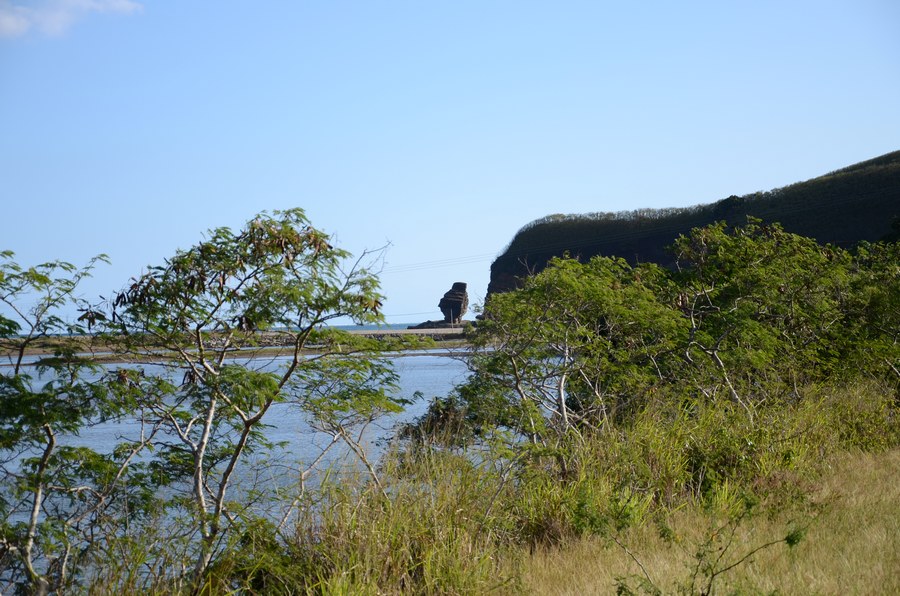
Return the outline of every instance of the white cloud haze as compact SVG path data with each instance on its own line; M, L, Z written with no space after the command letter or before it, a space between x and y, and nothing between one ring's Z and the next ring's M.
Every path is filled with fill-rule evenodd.
M77 21L86 15L92 13L133 13L142 9L142 4L132 0L47 0L39 2L14 2L10 0L0 0L0 38L13 38L23 36L33 30L46 35L54 36L63 34Z

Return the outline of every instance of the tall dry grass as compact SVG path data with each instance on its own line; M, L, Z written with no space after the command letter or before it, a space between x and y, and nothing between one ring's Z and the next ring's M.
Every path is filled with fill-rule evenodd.
M900 444L894 398L874 385L855 388L818 392L797 403L784 402L758 411L755 425L748 425L740 410L715 403L694 403L688 409L673 400L648 405L629 426L575 441L562 452L573 463L562 477L556 465L558 452L515 451L521 445L498 442L467 449L401 442L382 459L376 484L368 476L337 473L308 494L294 521L279 529L263 517L238 520L232 544L225 545L203 588L208 594L471 594L494 593L577 594L654 593L900 594ZM181 585L162 572L179 570L179 559L173 542L148 535L113 552L123 560L102 564L91 583L93 593L183 593Z
M725 594L900 594L900 481L900 449L879 453L839 454L813 491L811 503L802 509L771 515L758 515L745 520L736 528L735 539L725 553L720 568L740 559L756 547L783 538L790 529L813 518L802 541L792 548L781 542L763 550L715 579L714 592ZM523 583L527 592L538 594L614 594L623 577L634 592L640 593L640 578L649 577L662 594L685 592L697 563L696 552L710 537L710 532L721 525L720 517L694 505L675 512L668 520L669 539L662 537L658 527L648 524L619 533L614 540L592 537L575 540L561 547L537 550L525 559ZM717 549L726 543L724 538L714 542Z

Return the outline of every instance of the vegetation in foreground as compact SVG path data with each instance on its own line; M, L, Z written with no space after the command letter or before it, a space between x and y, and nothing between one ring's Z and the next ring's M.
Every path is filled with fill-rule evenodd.
M471 377L451 395L437 398L423 419L399 433L394 445L378 463L368 456L358 434L374 417L403 406L390 398L391 370L372 341L330 336L319 326L336 312L377 320L377 282L365 269L340 267L340 255L296 211L277 218L262 216L237 235L225 230L134 282L107 311L85 306L83 324L106 326L124 353L148 353L147 338L181 356L161 372L150 367L111 369L89 377L93 364L62 350L33 370L18 366L1 380L2 460L0 572L4 588L28 592L157 593L469 593L579 590L627 594L797 591L800 578L812 573L809 587L827 593L835 586L886 594L896 585L896 491L885 488L891 474L861 475L875 463L892 469L900 442L900 248L895 244L862 245L852 253L754 222L733 230L719 224L695 230L672 247L680 268L674 271L612 259L557 260L517 291L492 297L471 340ZM265 417L275 403L291 403L356 458L358 467L324 469L315 462L300 462L298 484L262 483L234 490L235 470L266 469ZM3 342L26 342L63 324L51 311L71 299L80 271L58 264L26 270L8 262L0 279L3 301L14 305L25 289L47 296L21 320L2 318ZM237 337L275 323L296 330L297 356L277 371L224 360L222 346L205 341L213 334ZM863 517L886 551L851 568L862 576L822 578L822 544L855 547ZM72 447L62 439L116 416L140 421L140 432L107 453ZM336 349L302 360L299 351L312 336ZM862 512L843 476L872 486ZM553 562L562 555L579 569Z

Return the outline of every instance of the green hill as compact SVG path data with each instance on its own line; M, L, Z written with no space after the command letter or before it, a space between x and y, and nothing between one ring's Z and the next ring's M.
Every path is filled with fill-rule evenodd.
M518 232L506 249L492 264L488 294L510 290L518 286L520 278L542 270L551 257L567 255L585 260L597 255L620 256L632 263L654 262L671 267L674 263L667 249L677 237L693 228L724 220L732 225L745 223L748 215L768 222L780 222L787 231L814 238L821 243L850 247L861 241L896 240L900 235L900 150L812 179L769 191L742 196L732 196L713 203L684 208L646 209L624 212L548 216L529 223Z

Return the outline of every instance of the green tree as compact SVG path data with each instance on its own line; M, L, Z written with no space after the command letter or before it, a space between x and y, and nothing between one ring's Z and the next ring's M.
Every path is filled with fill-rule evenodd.
M251 523L256 514L248 508L246 489L232 496L232 486L251 464L251 453L257 461L271 446L264 435L269 415L275 404L289 404L303 411L311 423L334 437L322 450L342 441L358 454L377 483L376 471L366 457L360 429L385 412L400 410L401 404L390 395L395 379L392 369L379 356L381 344L325 326L330 321L345 316L360 324L382 322L377 279L371 267L379 255L366 254L354 262L322 232L312 228L301 209L258 215L238 233L224 227L210 231L208 239L174 256L163 265L151 268L113 299L113 311L108 315L109 337L121 355L158 363L159 368L144 367L142 376L181 380L167 396L149 395L141 405L147 422L162 428L154 443L153 468L172 493L168 515L183 520L185 555L193 560L191 576L195 586L204 581L212 563L243 523ZM252 358L263 343L282 346L282 358ZM318 458L299 473L305 480Z
M690 332L684 355L691 366L685 371L693 374L693 384L710 398L722 388L751 415L755 401L791 392L796 396L798 387L819 377L833 364L834 332L843 327L845 317L844 298L849 289L850 256L839 248L819 245L814 240L785 232L778 224L766 225L752 219L747 225L730 230L722 223L696 229L677 240L673 248L681 270L677 280L681 289L679 307L690 322Z
M16 263L12 252L3 252L0 264L0 351L9 361L0 371L0 581L4 587L24 589L38 594L61 590L77 579L76 575L98 546L93 537L114 517L121 523L136 512L144 497L129 488L133 460L147 443L141 441L124 444L105 453L76 442L77 434L98 423L123 417L134 405L137 392L104 372L82 353L88 348L84 340L85 324L93 322L90 315L70 324L63 317L77 307L90 311L75 292L80 283L104 257L98 257L82 268L60 261L25 268ZM45 354L32 359L30 350L40 346ZM146 437L153 436L153 429L147 429ZM124 505L130 495L131 507ZM153 391L146 384L141 390Z
M651 265L630 266L622 260L597 257L584 264L572 259L553 259L545 270L526 279L519 290L490 296L483 321L473 338L472 377L459 391L459 401L440 403L445 419L448 405L463 407L470 423L510 428L545 448L559 443L562 437L629 421L653 396L715 402L722 396L744 410L753 425L755 408L768 399L800 398L800 388L827 378L837 370L846 370L849 355L866 356L855 371L873 367L896 375L898 335L896 249L881 245L865 248L855 263L848 252L751 220L747 225L730 229L724 222L693 230L672 246L680 268L674 272Z
M893 378L900 396L900 242L868 244L864 243L858 247L854 259L851 291L845 301L848 316L837 337L842 340L840 354L843 364L869 375Z
M473 339L474 351L470 361L475 374L460 391L470 412L484 420L500 424L525 435L532 444L557 449L565 437L612 427L632 410L667 376L675 343L684 326L681 315L662 301L667 283L664 271L651 264L632 269L624 260L596 257L584 265L573 259L554 259L544 271L528 279L521 290L492 296L485 308L484 319Z

